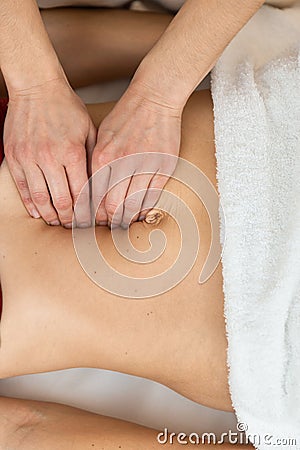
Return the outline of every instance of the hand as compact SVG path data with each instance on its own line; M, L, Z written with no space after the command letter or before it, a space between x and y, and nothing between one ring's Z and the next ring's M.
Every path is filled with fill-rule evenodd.
M95 177L93 181L93 202L96 211L99 206L96 216L96 223L100 225L108 224L114 227L121 226L126 229L131 222L143 218L149 210L154 207L165 184L174 171L177 158L166 158L167 154L178 156L180 146L182 109L173 108L147 98L131 85L109 115L104 120L101 124L98 133L97 145L94 150L92 161L92 167L93 175L99 168L107 167L101 171L101 177ZM115 159L140 153L136 158L130 158L130 162L125 160L109 166ZM127 168L125 164L131 164ZM124 180L116 184L120 179ZM144 175L133 175L139 173ZM123 207L118 206L123 203ZM110 189L115 184L117 185Z
M91 152L96 142L96 130L83 103L64 79L57 79L36 87L10 94L8 110L4 130L4 145L7 162L26 209L33 218L42 217L49 225L57 225L61 224L68 228L72 226L73 206L83 186L87 180L87 150ZM81 204L76 212L76 224L82 227L89 226L91 220L89 198L80 197Z

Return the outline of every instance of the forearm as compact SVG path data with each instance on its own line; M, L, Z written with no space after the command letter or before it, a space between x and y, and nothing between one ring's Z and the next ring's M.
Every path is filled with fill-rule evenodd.
M145 87L145 92L159 102L163 101L168 106L183 107L192 92L212 68L227 45L258 9L263 4L263 0L188 0L179 12L158 42L142 62L134 78L134 84L142 91Z
M1 35L0 54L0 66L9 91L27 89L33 86L41 84L55 78L63 77L63 72L44 26L35 0L1 0L0 17L0 31Z

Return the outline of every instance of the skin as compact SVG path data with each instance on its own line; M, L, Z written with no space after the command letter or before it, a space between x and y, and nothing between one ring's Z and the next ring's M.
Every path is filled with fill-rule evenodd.
M74 8L60 8L40 11L44 26L48 34L56 53L64 68L67 78L74 89L98 83L127 77L135 72L146 53L152 48L172 19L171 14L146 13L115 9L110 10L102 9L94 9ZM4 79L0 77L0 92L2 97L7 96ZM95 54L101 54L103 58L95 58ZM114 30L122 30L122 39L120 39L120 33Z
M4 311L1 323L0 375L5 376L79 364L85 362L97 367L113 368L145 376L164 383L197 401L226 410L232 410L228 392L226 362L226 344L222 306L222 281L220 267L205 286L198 286L196 276L203 261L203 253L207 252L209 237L205 212L190 194L185 193L171 180L166 188L182 196L198 215L202 236L202 250L193 275L189 275L187 282L161 298L148 301L123 301L91 288L82 276L74 287L78 274L77 261L72 254L68 231L50 230L38 221L33 226L27 218L5 163L0 170L0 271L4 292ZM0 398L0 448L33 450L101 448L107 450L118 448L131 450L143 448L154 449L162 447L156 442L157 431L118 420L96 415L61 405L39 402ZM194 95L184 113L183 127L182 156L198 164L215 184L215 167L213 141L213 123L210 96L208 92ZM132 225L130 233L135 245L143 247L148 234L153 228L144 223ZM113 105L90 106L90 113L97 126ZM171 249L176 243L176 232L169 217L164 217L159 227L169 234ZM104 236L107 241L107 255L120 269L126 267L116 260L106 231L102 229L97 231L99 240ZM61 281L61 273L66 273L66 267L71 268L66 280ZM121 309L121 315L115 315L109 304ZM86 74L79 70L76 76L83 81ZM87 336L85 340L78 336L78 329ZM154 336L159 339L164 351L157 345ZM32 276L38 281L33 291ZM171 448L182 448L175 441ZM162 262L150 270L164 267ZM96 346L90 344L100 340L102 345ZM108 319L108 325L103 318L103 311ZM111 347L112 355L104 350ZM229 446L223 443L222 448L228 450ZM42 355L46 356L47 361L40 360ZM57 270L52 270L60 259ZM128 328L133 333L129 339ZM53 347L58 354L54 358ZM53 238L58 240L54 247ZM150 320L151 310L154 317ZM90 319L96 313L95 320Z
M162 190L167 178L160 175L162 170L168 175L174 171L174 164L168 163L164 168L161 154L178 155L180 143L180 126L183 107L195 87L209 71L225 47L262 4L262 0L243 0L242 4L233 0L188 0L161 38L143 60L125 94L99 129L97 135L85 108L71 88L43 25L35 0L3 0L0 15L0 30L3 37L0 50L0 64L7 86L10 102L5 128L4 142L8 164L27 210L34 217L42 216L48 224L70 226L72 207L88 175L84 153L95 146L92 163L93 172L121 156L144 152L158 152L157 156L153 155L153 170L158 174L151 177L144 175L139 183L132 177L110 193L97 214L98 223L109 222L116 226L121 224L128 225L128 217L138 216L141 209L152 207L156 198L136 196L133 202L126 202L128 187L134 193L141 187L148 192L148 188L155 187ZM94 203L106 192L114 176L111 171L93 188ZM87 202L83 202L76 217L77 225L83 227L89 226L90 218ZM138 170L147 172L147 162L132 168L132 174ZM124 214L115 216L116 207L124 200ZM41 126L36 130L37 121ZM161 70L157 76L157 66Z
M4 299L1 323L0 378L74 367L95 367L118 371L148 378L163 384L196 402L218 409L232 411L227 379L226 349L227 345L223 312L222 273L220 265L209 281L202 285L198 285L198 277L210 246L210 224L205 208L191 191L175 180L169 180L165 188L183 200L191 209L199 226L201 241L200 251L195 265L187 277L173 289L157 297L141 300L124 299L108 293L95 285L85 274L76 258L70 230L45 225L43 221L29 219L4 161L0 170L0 273ZM18 429L17 435L2 433L7 438L27 437L14 448L35 448L36 442L44 441L44 448L82 448L83 443L106 442L105 449L115 448L116 443L121 442L122 448L138 448L138 443L146 442L155 448L155 432L141 427L94 416L55 405L16 401L15 408L25 408L23 423L18 415L6 413L7 421ZM184 111L181 156L197 166L216 184L212 103L209 91L194 94ZM179 237L177 225L167 213L158 224L134 223L130 228L130 235L133 245L140 250L146 249L149 233L154 229L163 230L169 240L163 257L146 266L125 261L114 249L109 228L97 227L98 244L109 262L120 272L136 276L151 276L169 267L177 254ZM114 105L90 106L89 112L97 126ZM64 447L81 420L80 437ZM61 435L61 417L65 417L70 425ZM172 211L180 218L183 212L175 200ZM61 436L60 447L56 443L55 436Z
M4 299L4 307L1 322L0 377L62 368L83 366L100 367L146 377L162 383L202 404L232 412L227 379L226 350L227 346L223 313L222 274L220 266L206 284L199 286L198 277L210 244L210 226L205 209L192 193L177 182L170 180L166 188L183 199L192 209L199 224L201 236L201 248L195 267L184 281L164 295L148 300L127 300L116 297L98 288L85 276L76 259L69 230L49 228L41 220L33 221L28 218L5 163L0 168L0 270ZM161 447L156 442L157 431L125 422L88 413L60 405L38 402L0 398L0 444L5 448L24 449L64 449L103 448L107 450L121 447L129 450ZM184 111L181 156L197 165L216 185L212 104L209 91L193 95ZM56 37L56 49L68 64L69 75L74 84L83 85L99 70L89 52L79 52L89 70L80 70L80 64L75 64L74 50L65 47L63 30L71 22L75 46L93 44L93 50L112 52L104 35L110 31L109 14L103 22L102 40L83 42L84 32L74 32L82 23L77 11L60 10L43 13L44 21ZM147 249L149 232L156 228L166 232L169 244L163 257L146 268L148 276L168 267L176 255L178 231L174 221L165 214L159 224L135 223L130 228L131 241L139 249ZM142 56L144 45L151 45L153 35L157 37L168 16L162 15L149 22L145 21L138 33L144 33L142 40L136 40L139 45L123 47L124 61L117 52L101 73L108 77L118 76L113 61L118 61L121 71L133 66ZM109 261L121 272L145 275L144 265L130 265L119 258L113 248L109 230L102 227L97 230L98 242ZM97 128L114 105L89 105L89 113ZM128 12L131 30L135 29L145 16L135 16ZM91 31L97 24L93 12L84 31ZM113 20L119 18L125 28L123 12L116 11ZM175 202L174 210L179 216L183 213ZM175 442L171 448L182 447Z
M130 450L138 450L142 449L157 450L162 448L162 444L157 443L158 431L119 420L93 414L69 407L47 403L1 398L0 403L0 440L3 448L7 448L15 450L67 450L81 450L85 449L100 450L113 450L117 449ZM183 446L174 439L173 444L164 444L163 448L179 450ZM229 450L232 446L224 443L213 447ZM246 447L234 444L234 448L241 450ZM187 448L193 448L196 446L188 443Z
M7 86L10 102L4 133L5 151L18 189L29 212L34 217L43 216L47 223L57 224L61 223L68 226L72 212L72 205L87 177L85 157L86 151L94 147L96 138L96 131L84 105L71 88L65 76L45 29L35 0L3 0L0 16L0 29L5 38L1 41L0 52L1 69ZM79 225L90 221L90 213L87 203L81 209L78 219ZM40 125L37 132L34 131L37 121ZM47 184L50 192L46 189ZM64 114L69 111L69 115Z
M160 38L143 60L138 68L128 89L107 118L99 127L97 144L93 153L92 167L93 173L116 158L140 152L159 152L153 156L151 168L158 174L151 177L145 175L137 182L133 177L110 191L103 206L98 209L97 220L102 223L108 222L117 226L130 224L129 217L137 218L140 211L145 210L154 205L157 198L150 197L148 191L142 200L137 194L129 205L126 201L129 192L134 193L141 189L154 188L161 191L168 178L160 176L161 173L172 174L176 166L169 161L164 163L163 154L178 155L181 135L181 118L183 109L192 92L212 68L224 49L237 33L260 7L264 1L258 0L248 0L238 4L235 0L223 1L213 0L187 0ZM110 181L114 176L112 171L108 177L98 181L93 190L96 203L106 191ZM137 165L132 167L132 173L139 170L146 172L149 167L146 161L141 167ZM125 198L123 215L116 213L117 207Z
M73 367L99 367L146 377L163 383L191 399L219 409L231 410L227 381L226 350L227 346L224 323L221 266L206 284L198 285L198 278L210 245L210 223L205 209L196 196L186 187L175 180L170 180L166 188L184 201L191 208L199 225L202 242L196 263L187 277L174 288L158 297L142 300L127 300L102 290L88 278L77 260L73 245L71 231L47 226L40 220L33 221L28 218L11 178L6 164L2 164L0 179L0 269L4 300L1 331L0 372L1 377ZM150 264L130 263L118 254L113 245L110 230L105 227L97 227L97 238L104 255L116 270L129 276L148 277L167 269L175 259L179 249L179 231L175 222L167 213L158 225L141 222L133 224L130 229L132 244L141 250L147 250L149 232L156 228L165 232L169 243L163 256ZM209 92L196 94L185 111L181 156L196 165L215 183L215 169L212 106ZM102 107L92 107L90 111L97 125L113 105ZM172 209L179 219L184 213L178 202L174 202ZM41 359L41 348L47 357ZM145 353L146 348L152 350Z

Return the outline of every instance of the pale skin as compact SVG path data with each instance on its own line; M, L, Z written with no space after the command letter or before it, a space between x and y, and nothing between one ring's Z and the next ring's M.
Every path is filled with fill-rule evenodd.
M72 216L72 207L87 177L86 152L94 148L92 164L93 172L120 156L149 151L164 154L179 155L181 120L183 107L196 86L210 70L225 47L262 4L262 0L244 0L240 3L233 0L188 0L169 26L151 50L147 49L127 91L97 131L85 107L70 87L61 64L47 34L34 0L2 0L0 14L0 27L1 33L0 64L6 83L10 99L9 109L5 127L5 148L8 164L27 210L34 217L41 216L49 224L70 227ZM155 159L154 170L158 173L151 178L145 175L137 184L134 176L112 191L98 211L97 220L99 224L128 225L128 216L138 218L141 211L153 206L157 199L148 195L148 187L163 188L168 177L160 176L161 171L171 174L174 169L174 163L163 167L158 155ZM83 227L90 225L90 213L87 202L83 202L76 218L77 225ZM93 189L95 204L107 189L112 175L108 174ZM129 204L126 200L129 183L131 193L143 187L147 192L145 198ZM117 205L124 200L124 212L114 217ZM142 166L133 169L147 171L147 167ZM36 129L37 121L40 126Z
M0 168L0 272L4 299L1 327L0 376L4 377L74 367L98 367L145 377L166 385L192 400L217 409L232 411L227 379L226 351L227 345L223 312L222 273L220 265L208 282L199 286L198 278L210 245L210 224L205 208L190 190L174 180L168 182L166 189L183 199L192 210L199 225L202 241L197 261L189 275L176 287L164 294L151 299L135 300L117 297L99 288L86 276L76 258L70 231L46 226L42 220L33 221L28 217L5 162ZM62 426L59 421L62 413L70 420L70 428L65 429L65 440L70 439L82 414L84 429L78 433L83 442L91 442L91 436L101 442L105 439L105 449L115 448L116 442L121 442L122 448L136 448L127 442L133 439L138 449L138 443L147 442L156 449L155 432L121 422L97 417L53 405L17 402L15 409L23 405L26 412L34 410L29 419L28 435L22 448L35 448L30 439L45 440L45 449L51 448L55 434L51 430ZM184 111L181 156L199 167L215 185L215 164L212 104L209 91L205 91L192 97ZM119 272L141 276L150 276L168 267L178 252L178 228L167 213L159 224L134 223L130 228L131 241L138 249L146 249L149 232L155 228L165 231L168 241L167 250L162 258L146 266L127 262L114 250L109 229L105 227L97 228L98 243L109 261ZM89 112L98 125L113 105L91 106ZM180 216L181 210L175 201L173 212ZM46 415L37 415L42 410ZM38 425L33 427L31 420Z
M72 232L58 227L47 227L42 220L32 221L27 215L8 170L7 163L1 165L0 192L0 266L4 303L1 327L0 375L4 376L81 366L106 368L151 378L167 385L194 400L219 409L232 410L227 386L226 343L223 313L223 302L221 268L219 267L207 283L199 285L198 278L209 248L211 231L209 219L204 206L190 190L175 180L170 180L166 188L184 201L192 209L199 227L202 241L197 261L190 273L178 286L158 297L141 300L127 300L108 293L98 287L88 278L77 260L72 240ZM131 240L138 249L147 249L149 232L156 228L165 231L169 244L163 256L146 267L142 264L130 263L119 255L113 246L110 229L103 227L97 228L97 237L103 253L114 268L120 272L140 277L151 276L169 267L179 251L179 230L173 219L166 213L158 225L139 222L132 225L130 229ZM212 104L209 91L194 95L185 111L181 156L196 165L215 183L215 167ZM114 105L92 106L89 110L95 122L100 123ZM179 217L182 213L179 202L174 202L172 212ZM37 335L40 343L47 358L41 358L40 348L36 344ZM134 325L133 329L128 332L128 327ZM55 346L59 351L51 351Z
M3 294L3 311L1 322L0 377L4 377L74 367L98 367L145 377L166 385L185 396L204 405L227 411L232 411L228 385L226 354L227 345L223 312L222 274L220 265L206 284L198 285L198 278L209 248L211 228L205 208L190 190L174 180L170 180L165 188L184 200L194 213L201 233L201 247L196 263L189 275L177 287L162 295L148 300L136 300L119 298L99 288L85 275L75 255L70 230L49 227L41 220L34 221L29 218L19 196L5 161L0 168L0 271ZM95 415L60 405L0 398L0 444L9 448L27 450L71 450L90 448L110 450L118 448L133 450L162 448L156 441L157 431L109 418ZM193 95L183 113L180 156L197 165L216 186L216 175L212 103L210 93L207 91ZM133 224L130 229L131 240L138 249L147 249L149 232L156 228L165 231L168 243L164 256L147 267L125 261L114 250L109 229L105 227L97 227L97 238L103 252L114 267L121 272L143 277L158 273L167 268L173 261L178 249L178 227L166 213L158 225L141 222ZM143 42L148 45L161 32L166 16L138 16L124 12L111 12L114 21L118 17L135 31L143 18ZM48 11L43 17L47 26L64 30L69 21L79 22L78 11ZM69 63L69 70L78 83L84 83L98 71L86 55L91 71L81 71L73 62L72 54L58 41L56 45ZM126 70L126 64L136 65L143 51L139 40L136 46L124 46L115 56L115 61ZM97 128L115 104L88 106L88 112ZM86 11L86 33L93 27L92 16ZM103 45L109 41L105 38L110 26L100 30ZM180 216L182 212L175 201L172 211ZM111 76L115 67L107 67L107 77ZM175 443L164 447L179 448L183 446ZM80 32L77 38L82 40L84 33ZM99 49L98 39L93 50ZM105 24L110 21L107 13ZM157 17L162 21L158 27Z
M206 285L199 286L197 280L210 241L210 231L205 210L193 195L171 180L165 188L182 196L195 213L203 236L201 250L196 266L186 280L167 294L152 300L138 301L120 299L110 295L92 285L79 268L72 245L69 231L51 229L39 221L33 222L28 218L5 163L0 168L0 273L4 296L4 310L1 322L0 377L86 364L141 375L165 384L196 401L220 409L232 411L227 382L226 353L227 346L223 314L222 276L220 266ZM126 422L88 413L61 405L38 402L0 398L0 447L18 450L81 450L90 448L110 450L120 448L128 450L157 449L162 448L156 441L157 431ZM201 168L215 185L214 135L211 97L207 91L192 97L184 111L181 155ZM92 71L81 71L73 62L72 54L58 42L57 46L69 61L69 70L78 84L83 84L98 72L89 58ZM107 257L122 271L126 265L116 258L107 229L101 228L97 230L99 245L105 245ZM131 226L130 233L135 245L144 248L153 225L139 223ZM128 63L135 65L143 49L123 46L126 56L124 61L116 54L119 67L126 71ZM170 250L174 247L177 239L174 223L167 215L158 226L167 233ZM90 106L89 113L97 127L113 105ZM45 14L44 20L55 29L59 19L63 30L69 12ZM154 272L161 269L174 255L169 251L164 259L149 269ZM147 29L149 41L156 35L156 21ZM113 65L106 68L108 77L117 73ZM165 444L165 448L183 448L175 442L172 446ZM229 446L225 444L220 447L229 450Z
M139 450L143 449L156 450L163 448L180 450L183 445L179 443L173 437L173 443L162 445L157 442L158 431L123 421L89 413L65 406L46 403L2 398L0 402L0 437L2 448L7 448L15 450L81 450L89 449L94 450ZM225 444L212 446L220 449L229 450L233 446ZM234 445L238 450L242 450L246 446ZM195 448L194 444L187 444L185 448ZM204 448L200 444L197 448Z

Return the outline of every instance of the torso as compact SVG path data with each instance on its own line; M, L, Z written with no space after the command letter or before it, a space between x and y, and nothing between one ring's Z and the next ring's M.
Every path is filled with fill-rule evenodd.
M0 270L4 299L1 329L0 376L9 376L63 369L71 367L98 367L150 378L166 385L185 396L202 404L220 409L231 410L231 403L228 389L226 354L227 345L223 312L222 274L220 266L209 281L202 285L198 284L199 274L210 245L210 222L199 200L179 184L169 182L170 190L185 200L194 211L200 227L201 243L199 258L189 275L177 286L162 296L143 300L128 300L111 295L96 286L86 275L77 260L70 231L46 226L42 221L28 218L6 166L2 165L0 171ZM185 114L183 138L186 157L215 181L215 171L213 121L210 94L203 92L192 98ZM106 228L97 228L97 235L103 253L108 255L110 262L122 273L126 273L132 269L135 276L154 275L162 267L158 261L146 267L139 265L131 266L114 252L110 231ZM158 226L175 244L167 249L163 262L167 268L177 254L177 241L178 231L176 225L168 218ZM141 249L147 248L149 233L153 228L140 223L131 226L132 244Z

